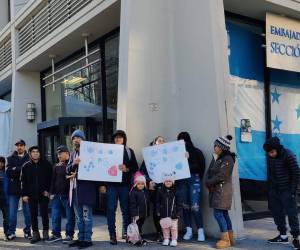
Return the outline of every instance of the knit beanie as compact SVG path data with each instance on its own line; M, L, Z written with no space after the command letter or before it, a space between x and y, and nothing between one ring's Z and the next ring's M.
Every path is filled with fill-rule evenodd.
M82 139L83 140L85 140L85 136L84 132L78 129L79 130L75 130L72 134L71 138L73 141L74 137L78 137Z
M266 152L269 152L273 150L274 149L279 151L281 150L283 146L281 145L280 140L278 137L273 137L269 139L264 143L263 147Z
M231 144L230 141L232 140L232 136L230 135L225 136L227 137L220 137L215 140L214 145L214 146L218 146L219 147L223 150L225 151L229 151L230 149Z

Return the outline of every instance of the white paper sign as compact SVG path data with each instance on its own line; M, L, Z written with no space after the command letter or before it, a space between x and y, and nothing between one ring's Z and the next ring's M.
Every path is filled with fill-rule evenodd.
M175 180L190 178L190 172L187 158L186 157L186 150L184 140L178 141L167 143L160 145L147 147L143 149L143 155L147 170L150 177L155 183L162 183L162 178L164 174L169 174L171 173L175 175Z
M123 160L124 146L122 145L110 144L90 142L86 141L82 141L80 145L80 161L78 173L78 179L83 180L97 181L118 182L122 182L122 173L119 169L119 165L123 164Z
M267 67L286 70L300 72L300 22L296 20L277 15L270 13L266 13L266 45Z

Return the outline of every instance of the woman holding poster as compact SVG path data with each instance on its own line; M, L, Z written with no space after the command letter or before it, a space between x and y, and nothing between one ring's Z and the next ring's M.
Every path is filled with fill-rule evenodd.
M203 222L202 213L200 205L201 197L201 183L204 175L205 169L205 159L201 150L195 147L188 132L181 132L178 136L177 140L184 140L186 148L188 155L188 160L191 176L191 178L176 181L180 196L183 203L183 218L184 224L186 228L186 232L182 239L187 240L191 240L193 235L192 230L192 214L198 229L198 236L197 240L203 242L205 239L203 227Z
M122 214L123 224L123 237L121 238L126 238L127 227L129 224L130 215L129 212L129 193L133 176L133 174L139 170L134 151L131 148L127 147L127 137L125 131L119 130L114 133L113 138L115 144L124 145L123 165L120 166L120 170L122 171L122 183L108 183L107 190L107 219L108 227L110 238L110 244L115 245L117 244L116 232L116 228L115 224L116 220L116 212L118 200L120 201L120 205Z
M227 211L231 209L232 197L233 193L232 188L232 173L235 161L235 154L230 151L230 141L232 140L232 136L228 135L227 137L219 137L214 143L214 152L216 156L213 158L207 173L205 184L209 190L209 203L210 207L214 209L214 215L216 220L219 225L221 233L220 240L216 244L216 249L221 249L229 247L234 245L234 240L231 220Z

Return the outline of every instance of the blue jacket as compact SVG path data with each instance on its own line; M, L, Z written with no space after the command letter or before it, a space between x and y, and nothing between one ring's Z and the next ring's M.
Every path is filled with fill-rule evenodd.
M79 180L77 178L77 187L74 192L77 192L78 202L79 205L83 205L94 206L96 203L96 191L98 184L97 186L98 183L93 181ZM79 152L73 151L70 157L70 158L66 171L69 176L72 172L78 172L78 165L73 164L73 162L77 154L79 157Z

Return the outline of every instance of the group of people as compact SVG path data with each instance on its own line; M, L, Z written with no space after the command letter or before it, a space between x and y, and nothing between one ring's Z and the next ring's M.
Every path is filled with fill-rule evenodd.
M42 157L38 146L32 146L26 152L26 144L22 139L15 143L16 150L8 159L0 158L0 206L3 216L3 228L7 240L14 240L16 236L17 215L20 198L25 221L24 236L33 244L43 239L49 243L62 241L72 247L83 249L92 246L93 222L93 208L96 202L96 191L99 186L106 192L107 212L107 222L111 245L118 244L116 234L116 208L119 200L122 216L123 239L127 239L127 226L135 222L142 236L144 222L150 214L150 207L152 207L152 218L157 232L157 240L165 246L177 246L178 232L178 222L181 218L185 229L184 240L191 240L193 236L192 217L197 228L197 241L205 241L205 237L201 207L201 194L204 185L209 191L209 203L220 229L220 238L216 244L216 248L221 249L235 245L231 220L228 212L231 208L232 198L232 176L236 155L230 151L231 136L217 138L213 145L214 156L205 175L205 159L202 152L194 145L188 132L181 132L176 138L185 142L191 177L187 179L175 180L174 174L165 172L162 177L162 183L155 183L149 176L145 162L139 167L133 150L127 146L127 137L125 132L120 130L116 131L113 136L113 143L124 145L123 165L118 166L122 172L122 181L118 183L101 183L78 179L77 175L80 162L80 142L86 138L84 132L76 129L71 136L74 149L71 153L66 146L62 145L57 148L58 163L53 166ZM274 219L280 233L279 237L269 240L270 243L288 243L288 237L286 233L285 214L289 215L289 221L292 231L294 248L299 249L298 233L299 227L295 197L298 183L299 171L297 160L293 154L282 146L278 138L272 138L265 143L264 148L270 157L269 171L270 193L269 200ZM159 136L150 143L151 147L165 143L165 139ZM49 202L51 203L52 234L49 238L49 218L48 214ZM65 239L61 234L61 223L64 213L66 217ZM43 232L41 237L39 232L38 221L39 213L42 218ZM78 234L74 240L75 224L77 224ZM144 244L146 240L141 239L140 243Z

